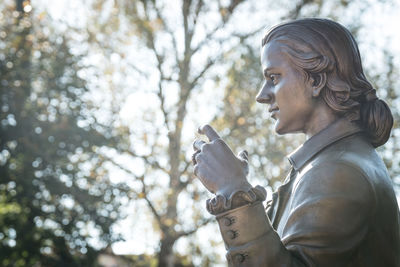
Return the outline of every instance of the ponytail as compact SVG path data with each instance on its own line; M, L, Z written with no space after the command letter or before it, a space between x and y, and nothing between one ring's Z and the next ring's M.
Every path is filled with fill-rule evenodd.
M393 126L393 117L390 109L386 103L382 100L377 98L375 94L375 90L373 89L367 92L365 99L361 104L360 111L360 120L363 127L371 143L375 148L385 144L390 136L390 133ZM375 97L371 97L371 95L375 95Z

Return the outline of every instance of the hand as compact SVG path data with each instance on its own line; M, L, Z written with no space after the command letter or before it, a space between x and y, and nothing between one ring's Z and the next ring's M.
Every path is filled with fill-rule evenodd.
M212 127L208 125L199 128L199 133L207 136L210 142L208 143L201 140L196 140L193 144L195 152L192 157L194 165L194 173L208 190L213 193L224 195L228 199L234 192L241 191L247 191L251 189L251 185L247 181L246 177L248 174L249 169L248 162L248 156L246 151L240 152L238 156L235 156L227 144L223 141Z

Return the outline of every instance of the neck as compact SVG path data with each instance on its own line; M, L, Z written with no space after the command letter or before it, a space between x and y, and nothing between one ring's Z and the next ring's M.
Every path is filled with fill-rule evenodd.
M334 114L333 110L326 105L324 101L322 104L322 100L317 106L314 111L304 132L306 135L307 140L319 132L324 129L338 119L338 116Z

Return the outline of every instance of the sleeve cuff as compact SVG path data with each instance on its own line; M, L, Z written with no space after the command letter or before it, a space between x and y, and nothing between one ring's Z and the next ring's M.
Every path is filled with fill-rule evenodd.
M217 219L221 233L227 249L243 245L258 238L272 230L265 212L262 202L258 201L257 202L240 207L223 213L218 215Z
M209 212L214 215L217 215L229 210L234 209L241 206L253 203L257 201L264 201L266 198L266 191L262 186L257 185L256 187L252 188L248 191L238 190L232 193L228 200L224 195L218 195L211 199L207 199L206 207Z

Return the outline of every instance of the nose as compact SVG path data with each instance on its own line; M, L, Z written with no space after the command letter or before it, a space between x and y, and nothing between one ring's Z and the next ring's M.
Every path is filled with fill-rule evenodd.
M270 87L267 82L264 82L263 86L261 88L256 97L256 101L260 103L269 104L271 104L273 100L273 93Z

